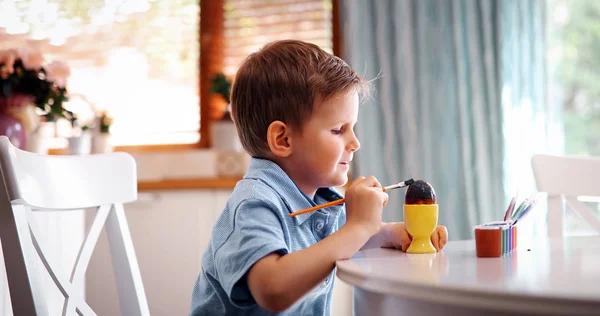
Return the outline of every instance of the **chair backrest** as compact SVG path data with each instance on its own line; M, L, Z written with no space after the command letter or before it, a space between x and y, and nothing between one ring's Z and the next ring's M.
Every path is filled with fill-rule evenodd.
M123 315L150 315L141 277L122 203L132 202L137 199L136 165L134 159L126 153L76 156L46 156L23 151L13 146L5 136L0 136L0 239L13 315L45 315L61 313L65 315L96 315L84 299L84 278L93 251L102 230L106 226L119 298L120 308ZM49 253L46 241L41 234L33 212L44 211L68 211L94 208L98 210L78 254L70 276L64 274L65 267L58 266L57 253ZM48 310L48 289L42 285L40 277L41 272L48 274L64 298L61 311Z
M564 236L564 231L565 203L582 217L591 227L600 233L600 220L592 214L587 206L579 201L577 197L600 197L600 158L592 157L560 156L546 155L534 155L532 158L532 167L538 191L548 193L548 232L550 236Z

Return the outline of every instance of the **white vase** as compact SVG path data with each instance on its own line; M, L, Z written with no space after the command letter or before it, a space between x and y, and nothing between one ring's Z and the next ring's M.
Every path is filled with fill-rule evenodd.
M243 151L243 148L239 139L235 125L232 121L228 120L223 120L219 121L211 122L211 144L212 148L219 150L231 150L239 152Z
M105 133L100 133L93 136L92 141L92 153L96 154L103 153L108 153L113 151L113 148L111 144L111 134Z
M28 134L26 144L26 151L32 152L38 154L46 155L48 152L48 143L49 139L42 133L38 131L37 133L32 133Z
M91 135L88 133L83 133L79 136L68 137L68 155L83 155L90 154L91 150Z

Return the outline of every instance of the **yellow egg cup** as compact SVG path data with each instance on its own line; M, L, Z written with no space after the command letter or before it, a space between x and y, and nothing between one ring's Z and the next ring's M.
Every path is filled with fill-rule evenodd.
M408 253L434 253L437 252L430 239L432 234L437 226L438 220L438 204L432 204L412 205L404 204L404 218L407 230L412 237L412 243L406 251Z

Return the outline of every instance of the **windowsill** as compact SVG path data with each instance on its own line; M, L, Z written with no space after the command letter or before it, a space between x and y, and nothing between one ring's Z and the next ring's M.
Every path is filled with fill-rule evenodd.
M125 146L118 146L114 148L114 151L121 152L126 152L131 154L140 153L165 152L173 151L175 152L184 151L203 150L208 148L204 148L199 144L168 144L164 145L147 145ZM63 155L67 153L67 147L56 147L54 148L49 148L48 154L53 155Z
M156 181L138 181L138 191L142 192L149 191L178 190L207 189L233 189L238 181L242 179L241 175L240 177L222 177L206 178L184 179L168 179Z

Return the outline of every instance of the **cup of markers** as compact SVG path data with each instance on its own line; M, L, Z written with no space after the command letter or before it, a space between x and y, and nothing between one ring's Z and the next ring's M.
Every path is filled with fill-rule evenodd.
M523 201L517 205L516 201L518 194L512 199L506 212L503 221L495 221L475 226L475 233L476 253L477 257L498 257L506 255L515 250L517 246L517 223L525 217L536 205L540 199L540 194L536 193Z
M517 226L507 222L492 222L476 226L475 231L476 251L477 257L499 257L507 254L513 251L517 246Z

